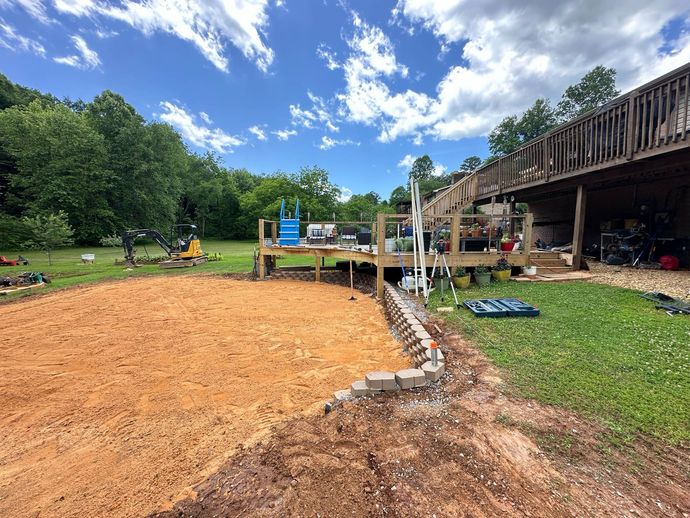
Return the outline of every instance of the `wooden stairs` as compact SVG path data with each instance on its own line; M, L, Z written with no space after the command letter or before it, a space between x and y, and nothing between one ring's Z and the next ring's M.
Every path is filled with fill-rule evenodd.
M530 254L530 264L537 267L537 275L561 273L572 271L572 266L568 266L565 259L562 258L558 252L544 251L532 251Z

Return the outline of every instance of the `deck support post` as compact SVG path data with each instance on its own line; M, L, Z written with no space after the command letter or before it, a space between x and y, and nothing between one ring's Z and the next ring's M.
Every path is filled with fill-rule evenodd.
M573 238L572 242L573 264L573 270L579 270L581 265L585 217L587 196L587 188L585 184L580 184L577 189Z
M321 279L321 263L320 259L321 259L317 254L315 257L315 281L320 283Z
M264 219L259 219L258 233L259 243L258 258L259 278L263 280L265 277L265 257L262 253L262 249L264 248Z
M385 248L385 214L379 213L377 216L377 223L376 227L377 231L377 277L376 288L377 298L383 299L384 293L384 265L383 267Z

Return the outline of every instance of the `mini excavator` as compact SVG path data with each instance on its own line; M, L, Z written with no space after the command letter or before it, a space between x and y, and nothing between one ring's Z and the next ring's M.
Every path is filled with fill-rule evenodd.
M144 237L150 238L157 242L165 251L170 256L169 260L159 263L159 268L172 268L196 266L207 262L208 258L202 251L197 234L197 226L188 224L172 225L171 238L169 242L158 230L150 229L127 230L122 232L122 242L125 255L125 267L136 267L135 258L134 243L137 238Z

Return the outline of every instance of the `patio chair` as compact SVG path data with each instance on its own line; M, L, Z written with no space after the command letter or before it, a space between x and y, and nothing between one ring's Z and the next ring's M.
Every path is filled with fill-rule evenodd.
M311 229L310 235L308 237L308 245L318 244L322 244L320 245L326 244L326 237L324 229Z
M357 233L355 227L343 227L341 238L341 244L346 245L355 245L357 242Z

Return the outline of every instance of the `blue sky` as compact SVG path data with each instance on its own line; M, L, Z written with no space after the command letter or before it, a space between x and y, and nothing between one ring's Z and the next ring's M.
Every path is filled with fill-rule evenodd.
M374 190L386 196L403 181L413 157L428 153L440 170L453 171L467 155L488 156L485 134L504 116L525 110L539 96L557 101L563 89L599 63L617 68L619 87L625 90L690 61L689 8L676 1L572 1L565 8L545 0L518 4L490 0L480 2L419 0L381 1L201 0L0 0L0 71L14 81L62 97L91 99L105 88L121 93L145 118L166 121L180 131L192 151L213 150L229 167L245 167L253 172L294 171L307 164L327 168L333 181L349 192L362 193Z

